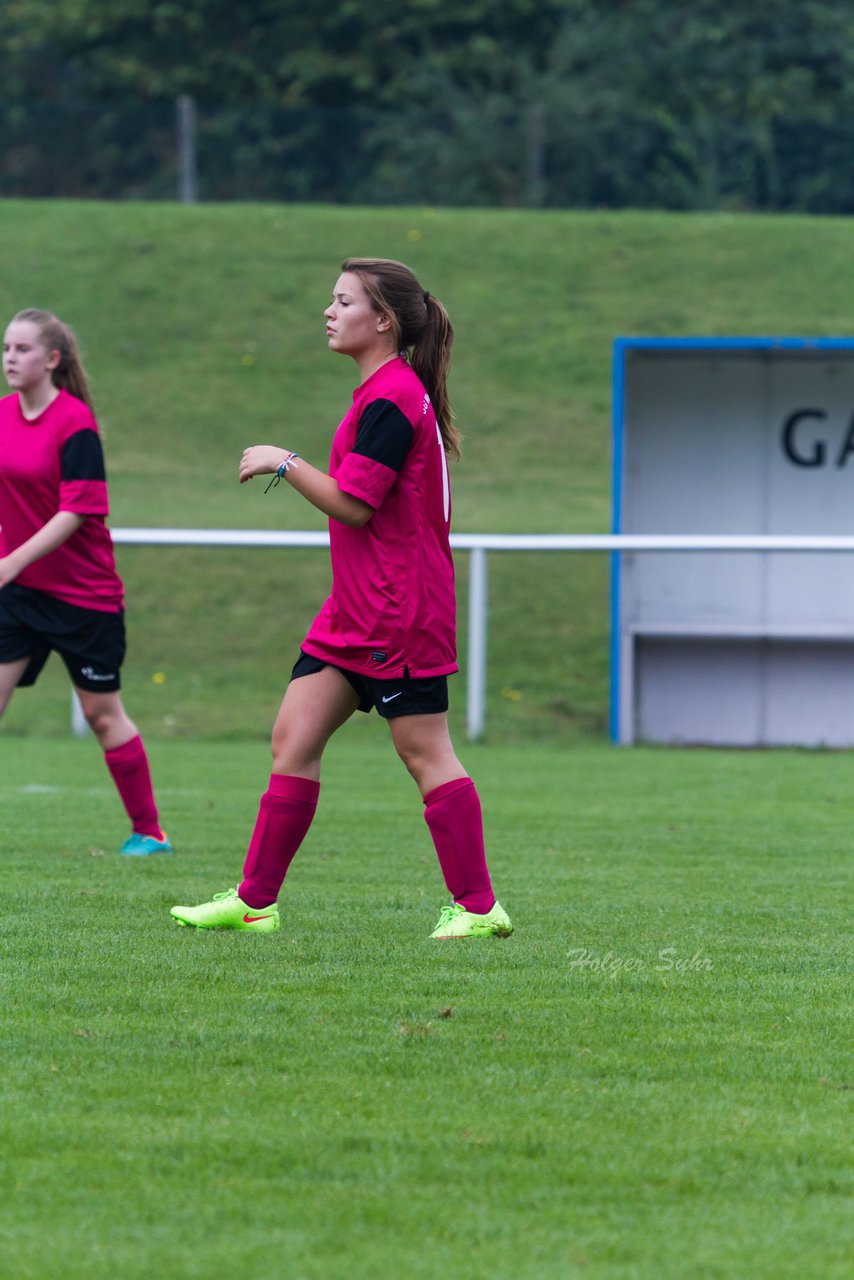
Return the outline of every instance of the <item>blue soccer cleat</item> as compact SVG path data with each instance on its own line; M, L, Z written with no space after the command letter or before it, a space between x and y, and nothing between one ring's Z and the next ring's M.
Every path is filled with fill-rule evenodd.
M120 854L128 856L147 856L159 853L173 854L173 848L165 832L162 839L134 832L121 847Z

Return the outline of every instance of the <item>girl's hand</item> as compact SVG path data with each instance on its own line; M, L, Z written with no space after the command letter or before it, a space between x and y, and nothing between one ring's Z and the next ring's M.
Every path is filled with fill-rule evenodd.
M290 451L275 446L261 445L256 445L245 450L241 458L239 469L239 482L243 483L258 475L275 473L283 461L290 455Z

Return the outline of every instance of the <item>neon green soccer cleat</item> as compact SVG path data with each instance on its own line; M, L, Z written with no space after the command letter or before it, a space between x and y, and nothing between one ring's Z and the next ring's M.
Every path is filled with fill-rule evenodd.
M438 923L431 935L432 939L452 939L494 937L505 937L513 932L513 924L497 900L489 913L483 914L469 913L460 903L453 903L442 909Z
M212 896L211 901L195 906L172 906L170 913L179 925L207 929L233 929L260 932L272 932L280 929L280 918L277 904L255 910L239 898L236 888Z

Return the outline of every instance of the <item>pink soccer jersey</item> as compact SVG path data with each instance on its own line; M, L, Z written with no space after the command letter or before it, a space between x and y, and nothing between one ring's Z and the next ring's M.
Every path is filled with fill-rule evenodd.
M331 519L329 523L333 580L332 591L310 629L302 648L314 657L367 676L388 680L406 673L417 679L456 672L454 567L449 540L451 506L447 460L431 402L420 380L403 357L398 357L384 365L354 391L353 404L334 436L329 469L341 490L369 504L375 513L361 529Z
M85 523L63 545L26 568L16 580L20 585L44 592L75 606L113 613L123 608L123 588L115 566L112 543L105 521L109 509L103 454L95 418L88 406L63 389L51 404L33 421L23 417L17 393L0 399L0 554L9 554L46 524L59 510L87 516Z

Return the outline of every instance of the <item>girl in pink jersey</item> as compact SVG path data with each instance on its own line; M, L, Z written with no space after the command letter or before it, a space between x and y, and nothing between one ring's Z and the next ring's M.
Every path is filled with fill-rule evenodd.
M123 587L115 568L111 539L105 523L108 503L103 455L86 379L72 332L56 317L41 310L19 312L5 329L2 370L14 394L0 399L0 717L16 688L34 684L52 650L61 654L87 720L105 754L105 759L131 823L132 831L120 852L134 856L173 851L160 826L145 749L135 724L127 717L120 695L120 670L125 650Z
M347 259L325 314L328 349L354 358L361 378L352 405L334 436L328 472L320 470L285 448L259 444L244 451L238 472L241 483L263 474L282 480L329 517L333 589L305 639L273 730L273 771L261 802L239 886L197 907L175 906L171 913L181 925L269 932L279 928L277 898L290 863L310 827L318 801L322 755L330 738L355 711L375 709L388 721L394 746L422 793L426 818L451 898L431 936L437 938L503 936L513 926L493 894L485 857L481 810L477 791L455 753L448 730L447 676L456 670L454 577L449 538L451 508L447 458L460 452L446 387L454 331L444 308L403 264L383 259Z

